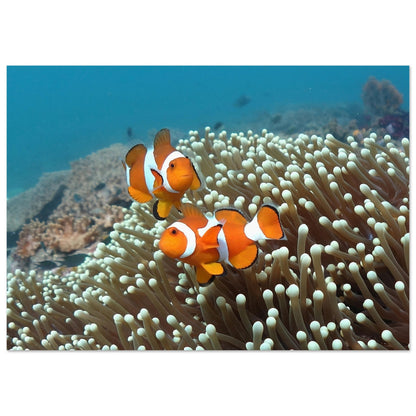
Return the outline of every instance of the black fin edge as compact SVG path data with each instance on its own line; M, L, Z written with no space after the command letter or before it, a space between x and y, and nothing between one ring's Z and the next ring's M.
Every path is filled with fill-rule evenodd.
M162 217L159 215L157 209L159 200L158 202L158 200L154 203L153 208L153 213L154 217L158 220L164 220L168 217Z
M218 275L212 275L208 282L204 283L199 283L198 281L199 286L204 287L208 286L209 285L214 281L216 277L222 277L226 275L227 273L225 269L224 268L224 272L222 274Z
M152 168L151 169L150 168L151 172L155 172L159 177L160 175L160 177L162 181L161 187L162 185L163 187L164 180L162 175L156 170Z
M191 164L194 172L200 183L200 185L196 190L200 189L205 185L201 179L200 176L197 171L194 165L191 160ZM190 157L186 156L184 156L188 158Z
M244 219L248 222L250 221L250 220L245 213L238 209L234 207L225 207L223 208L219 208L214 210L214 215L215 217L215 213L222 211L233 211L237 212L242 215Z

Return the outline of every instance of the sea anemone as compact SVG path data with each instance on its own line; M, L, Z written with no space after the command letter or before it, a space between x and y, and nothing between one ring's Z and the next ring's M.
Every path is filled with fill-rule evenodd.
M329 135L322 137L301 135L296 138L281 138L263 130L261 134L220 132L218 137L206 127L204 138L192 130L189 139L179 141L178 149L195 161L206 183L201 190L188 192L185 199L209 213L220 207L233 206L252 217L263 203L277 204L288 241L261 241L258 259L250 269L238 270L226 266L226 275L217 278L207 287L199 287L193 267L166 257L158 248L158 238L167 225L181 216L173 211L167 221L155 221L149 204L133 203L125 212L123 221L115 224L108 244L100 243L94 254L75 270L62 277L47 271L42 275L18 270L8 276L8 349L15 349L309 349L407 349L409 341L409 139L393 142L389 136L384 136L381 146L374 133L364 139L362 148L351 136L346 144Z

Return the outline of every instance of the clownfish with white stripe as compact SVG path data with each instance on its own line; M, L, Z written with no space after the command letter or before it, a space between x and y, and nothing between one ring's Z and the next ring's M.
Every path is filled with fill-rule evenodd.
M170 138L170 133L168 129L162 129L156 135L154 141L154 147L148 150L143 144L139 144L131 148L125 156L125 161L122 162L126 172L126 177L130 196L136 201L140 203L144 203L156 198L158 198L153 207L153 213L156 219L162 220L168 216L172 206L180 209L181 199L188 189L195 190L201 186L201 182L195 169L190 159L177 150L171 145Z
M167 256L195 266L197 282L202 285L208 284L217 276L224 274L223 262L237 269L249 268L256 260L258 253L256 242L262 239L271 239L278 240L286 238L280 221L278 212L276 207L266 204L262 206L251 221L247 221L241 212L233 208L223 208L216 210L212 216L206 216L197 208L190 204L183 204L182 211L184 218L171 224L161 235L158 248Z

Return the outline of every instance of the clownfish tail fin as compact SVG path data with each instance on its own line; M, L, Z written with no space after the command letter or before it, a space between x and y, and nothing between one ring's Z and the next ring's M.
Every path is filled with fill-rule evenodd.
M253 219L245 227L245 233L248 238L254 241L257 241L261 239L276 239L274 240L286 239L280 220L278 211L276 207L272 205L263 205L259 210Z
M271 205L263 205L259 210L256 216L258 224L261 230L267 239L274 239L278 240L286 238L282 227L278 211L276 206Z

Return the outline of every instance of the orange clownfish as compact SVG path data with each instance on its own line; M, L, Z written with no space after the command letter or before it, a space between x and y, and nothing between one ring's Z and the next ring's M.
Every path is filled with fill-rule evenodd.
M251 266L257 258L258 250L255 242L261 239L284 239L285 235L281 225L277 209L271 205L263 205L252 220L248 221L239 211L233 208L224 208L216 210L213 216L206 216L197 208L189 204L183 204L182 211L184 218L171 224L160 236L159 247L165 255L195 266L197 280L202 285L210 283L215 277L224 274L224 268L220 262L224 262L238 269L243 269Z
M168 129L162 129L156 135L154 141L154 148L147 150L143 144L134 145L125 156L125 161L122 162L126 172L126 177L130 196L139 203L144 203L149 201L155 197L157 200L153 207L153 214L158 219L165 219L168 215L171 209L172 205L179 209L183 195L189 189L195 190L201 186L201 182L191 161L184 155L172 146L170 140L170 134Z

